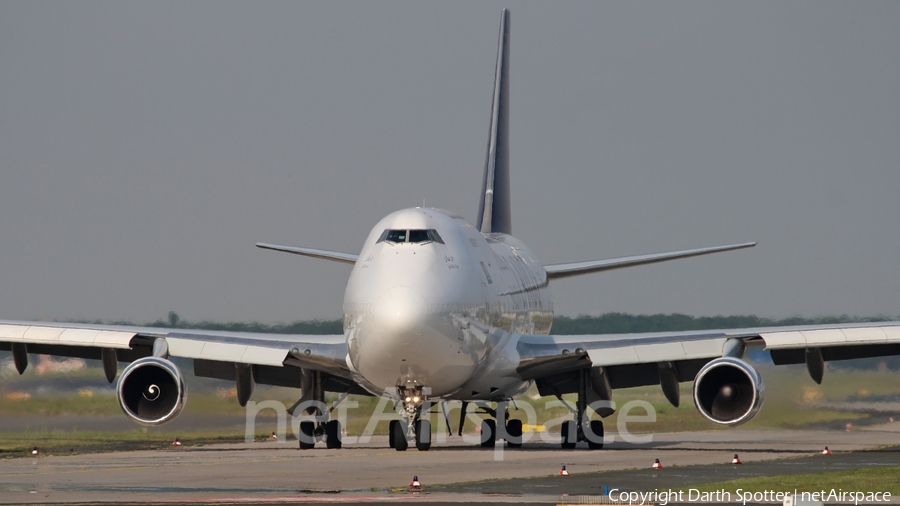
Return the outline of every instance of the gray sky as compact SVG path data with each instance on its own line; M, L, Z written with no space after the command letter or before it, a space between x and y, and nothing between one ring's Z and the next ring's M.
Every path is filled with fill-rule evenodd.
M511 159L514 232L548 264L757 240L754 249L554 282L557 314L604 312L791 315L900 313L900 93L900 2L673 2L669 3L425 2L0 2L0 319L68 318L154 320L175 309L185 319L284 321L338 317L350 266L255 249L256 241L356 252L375 221L393 210L422 204L454 210L474 221L486 141L500 7L511 8Z

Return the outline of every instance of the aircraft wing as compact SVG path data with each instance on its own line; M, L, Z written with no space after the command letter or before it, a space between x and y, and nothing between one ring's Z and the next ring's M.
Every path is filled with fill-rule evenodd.
M193 359L194 373L199 376L235 380L235 364L253 364L257 383L300 387L300 368L327 373L335 381L348 388L355 386L347 362L347 347L344 335L314 335L254 333L90 324L8 321L0 320L0 350L13 351L20 373L28 363L20 364L19 360L25 353L44 354L91 359L102 359L104 354L114 349L117 362L130 362L153 354L154 341L164 338L170 357Z
M536 380L542 395L573 392L577 386L572 377L574 372L586 368L601 368L606 371L611 389L660 384L660 367L673 366L678 382L691 381L707 362L726 355L741 357L746 346L758 346L770 350L775 365L809 363L807 356L818 357L821 352L821 362L883 356L900 355L900 321L841 324L650 333L594 335L522 335L517 344L520 360L517 372L523 379Z
M546 265L544 268L547 274L547 278L551 280L634 266L704 255L752 247L758 243L751 242L737 244L653 254L641 255L601 260L571 263Z

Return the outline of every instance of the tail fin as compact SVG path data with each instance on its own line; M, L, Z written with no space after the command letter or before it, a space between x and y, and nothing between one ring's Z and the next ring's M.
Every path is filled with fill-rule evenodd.
M477 226L482 233L500 233L511 234L511 218L510 201L508 127L509 119L509 65L510 11L504 8L501 12L501 18L490 127L482 190L477 221Z

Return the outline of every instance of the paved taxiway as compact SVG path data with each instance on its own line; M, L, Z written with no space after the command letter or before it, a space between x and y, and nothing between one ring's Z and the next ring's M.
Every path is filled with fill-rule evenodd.
M158 450L64 456L27 457L0 461L0 503L215 501L309 501L406 500L409 494L390 492L392 487L405 487L416 474L426 489L419 499L444 500L488 499L487 493L505 494L492 500L555 502L560 493L598 493L602 485L653 488L714 481L736 477L734 468L727 464L735 451L745 463L741 471L781 469L778 474L794 468L789 464L759 466L754 463L807 456L813 457L827 444L835 452L829 465L838 466L844 452L900 443L900 433L892 426L849 432L817 431L735 430L658 434L647 444L612 443L602 451L577 450L565 451L546 443L532 443L519 450L489 450L451 438L426 452L389 450L385 437L376 437L366 444L349 444L340 450L298 451L295 441L170 448ZM855 458L835 468L883 466L884 458ZM664 471L655 473L646 471L656 457L664 463ZM572 475L570 481L554 477L564 463ZM900 462L900 454L893 452L888 452L887 462ZM585 479L577 476L605 471L618 471ZM723 473L699 466L716 464ZM485 480L497 480L486 486L471 483ZM440 484L459 484L454 486L428 488ZM698 466L693 472L681 466Z

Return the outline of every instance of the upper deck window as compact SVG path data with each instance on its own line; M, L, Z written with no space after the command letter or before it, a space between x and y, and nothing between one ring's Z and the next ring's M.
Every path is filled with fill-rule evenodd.
M445 243L435 229L416 229L406 230L386 229L375 243L385 242L396 243L416 243L421 244L430 242Z

